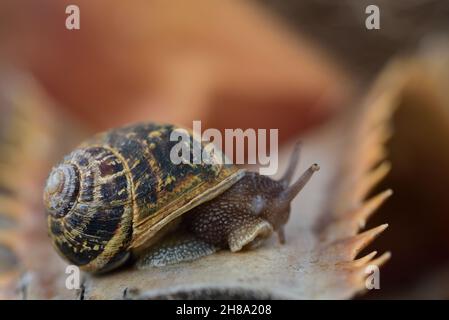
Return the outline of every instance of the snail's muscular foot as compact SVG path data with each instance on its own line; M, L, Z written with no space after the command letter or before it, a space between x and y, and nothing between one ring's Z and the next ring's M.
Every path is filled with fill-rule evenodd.
M250 217L250 219L246 219L242 225L236 227L229 233L228 238L228 244L229 248L232 252L236 252L245 249L252 249L257 247L261 244L264 239L268 237L272 234L273 230L272 226L266 221L262 219L258 218L254 218Z
M153 247L137 261L137 266L139 269L143 269L151 267L160 267L177 263L191 261L214 253L220 249L219 247L208 243L195 237L194 235L186 232L172 234L161 241L161 242Z

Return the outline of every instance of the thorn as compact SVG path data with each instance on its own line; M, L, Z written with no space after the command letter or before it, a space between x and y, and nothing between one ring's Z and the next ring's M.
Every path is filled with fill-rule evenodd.
M377 251L374 251L366 255L365 256L355 260L352 262L355 267L362 266L367 264L377 255Z
M360 199L361 202L373 187L379 183L388 173L391 169L391 163L388 161L384 161L376 168L367 174L362 180L358 187L355 191L354 199Z
M385 252L384 254L374 260L369 263L371 265L373 264L378 266L379 267L381 266L388 261L391 257L391 252Z
M383 145L380 145L376 146L371 146L371 150L370 151L366 151L365 159L363 167L365 168L364 172L368 171L380 161L384 159L388 156L388 152L385 146Z
M352 250L351 255L351 259L354 259L357 255L362 250L369 244L381 233L388 227L388 224L384 224L379 226L359 234L355 236L348 239L347 242L351 248Z
M369 150L373 146L384 144L392 136L393 132L392 126L387 125L382 123L371 126L365 126L365 128L361 128L361 133L360 137L362 144L362 148L365 148L365 150Z
M384 203L386 199L390 197L393 193L392 189L388 189L375 196L363 203L359 209L357 209L355 215L358 222L360 229L364 227L367 219Z
M377 252L378 251L374 251L360 258L353 260L340 262L340 263L337 264L340 265L348 267L352 269L365 266L367 264L376 256Z

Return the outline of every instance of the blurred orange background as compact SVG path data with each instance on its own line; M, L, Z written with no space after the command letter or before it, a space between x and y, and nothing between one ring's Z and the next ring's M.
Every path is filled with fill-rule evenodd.
M1 53L16 65L31 71L60 106L84 125L95 131L125 123L146 120L174 123L190 127L193 120L202 120L204 127L225 128L279 128L281 142L323 120L335 110L347 104L352 91L351 81L342 69L320 50L286 26L278 17L252 2L199 0L186 2L180 0L132 1L61 1L45 0L13 1L7 0L0 3L2 39ZM80 30L66 30L65 25L65 7L70 4L77 4L80 9Z

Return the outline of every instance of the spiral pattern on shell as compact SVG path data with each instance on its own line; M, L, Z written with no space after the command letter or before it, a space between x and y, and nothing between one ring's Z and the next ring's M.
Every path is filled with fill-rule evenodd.
M69 164L62 164L53 169L48 178L44 192L44 200L47 205L48 212L56 217L61 217L68 213L75 203L77 199L79 191L79 172L76 166Z
M53 169L48 179L44 193L44 200L48 213L48 222L53 242L60 253L70 262L91 271L101 271L109 269L127 258L128 254L126 250L132 234L132 227L131 184L121 158L111 150L104 147L88 147L77 149L65 158L63 163Z

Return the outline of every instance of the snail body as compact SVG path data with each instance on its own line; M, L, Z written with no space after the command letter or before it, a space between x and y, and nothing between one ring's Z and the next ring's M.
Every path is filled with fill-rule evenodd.
M44 192L44 202L47 213L48 232L56 249L67 261L91 272L104 272L122 265L132 257L142 257L143 264L162 265L194 259L227 247L234 251L254 246L275 231L283 238L283 225L288 221L290 202L318 167L313 165L292 187L288 185L297 161L291 161L289 176L278 181L219 162L212 155L207 163L184 163L174 164L170 159L170 152L177 142L170 140L171 132L179 128L172 125L148 123L115 129L97 135L83 143L56 165L49 174Z

